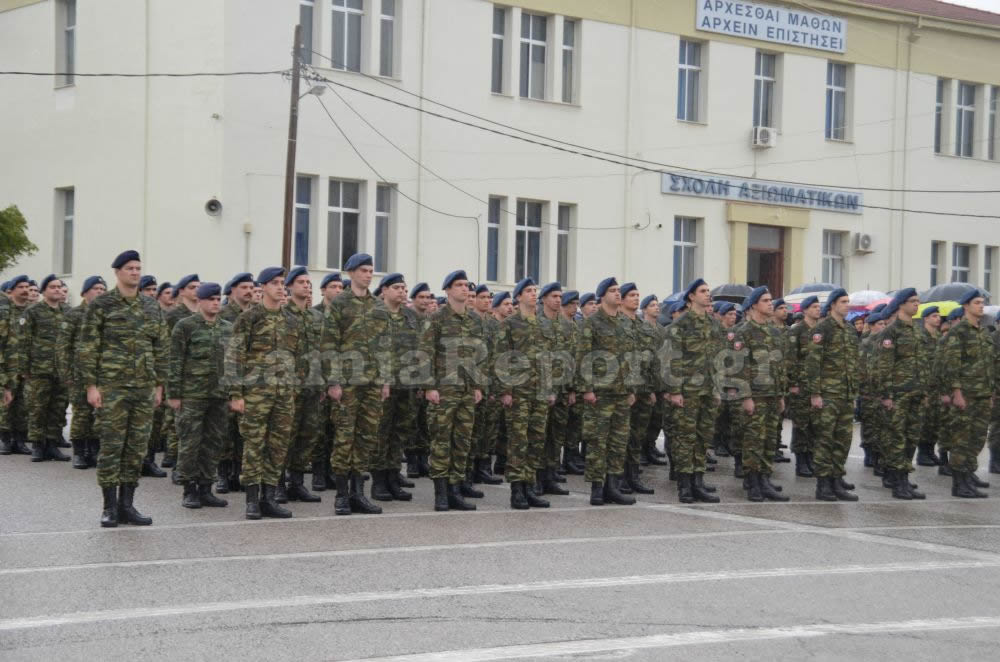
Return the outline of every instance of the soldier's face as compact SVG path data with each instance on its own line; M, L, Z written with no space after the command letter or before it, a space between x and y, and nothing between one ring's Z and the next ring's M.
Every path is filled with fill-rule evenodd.
M417 294L413 301L413 306L416 311L422 313L426 312L433 301L433 297L431 293L425 290Z
M562 307L562 311L565 317L569 318L573 318L578 311L579 307L578 301L573 301L568 304Z
M821 310L821 306L818 302L810 305L803 311L804 317L814 321L820 320Z
M352 283L357 283L362 288L366 289L370 286L374 272L373 266L369 265L363 265L354 270L350 275Z
M758 313L766 317L771 315L773 312L773 297L768 293L764 293L754 306Z
M543 306L552 313L558 312L561 306L561 301L562 295L561 291L557 290L548 293L543 299Z
M435 313L438 309L438 304L435 298L429 302L426 310L427 314L431 314Z
M519 304L533 309L537 304L537 298L538 290L537 286L527 286L522 291L519 297Z
M448 298L457 303L463 303L467 301L469 294L468 284L466 280L455 280L447 290Z
M63 300L62 295L62 285L61 281L52 281L47 286L43 294L46 302L51 303L57 303Z
M183 288L180 293L182 298L189 302L196 303L197 301L197 290L200 285L200 281L192 281Z
M900 312L901 312L910 317L916 314L919 307L919 299L916 295L907 299L904 303L900 305Z
M614 285L608 288L602 298L602 303L606 302L610 307L617 307L621 305L620 286Z
M839 297L831 306L831 311L840 317L845 317L849 310L849 297Z
M884 330L886 326L885 320L878 320L872 327L872 333L877 334Z
M966 305L966 316L970 315L976 317L982 317L984 313L985 298L977 297L970 301L970 303Z
M774 318L780 322L784 322L787 318L788 314L788 310L786 306L782 305L774 310Z
M30 293L30 284L22 282L13 288L10 293L10 297L20 305L27 301Z
M924 317L924 327L932 329L939 329L941 326L941 315L938 313L931 313L933 314Z
M695 304L705 308L710 307L712 303L711 294L711 289L706 283L697 287L690 300Z
M383 298L388 305L398 306L405 302L407 298L407 287L405 283L399 282L382 289Z
M155 285L151 285L141 290L142 294L143 294L152 298L155 298L157 286Z
M308 275L303 275L296 277L290 287L291 295L293 299L300 300L305 299L311 291L311 281Z
M513 303L510 298L506 298L500 305L499 309L503 318L506 318L512 315L514 311L513 308Z
M172 304L172 287L165 287L161 292L157 299L161 305L168 306Z
M660 306L658 302L654 300L648 304L643 313L646 319L655 320L659 317L660 311Z
M123 286L131 288L137 287L141 278L141 261L133 260L126 263L116 271L116 276L118 280Z
M99 296L105 293L106 287L102 284L98 283L83 294L84 299L89 303L91 302Z
M342 292L344 288L342 282L338 281L330 281L324 291L324 296L327 302L331 301Z
M738 315L735 310L729 310L722 318L723 323L726 328L732 328L736 323Z
M251 299L253 303L258 303L262 300L263 294L263 289L261 286L255 285L253 289L252 299Z
M591 316L595 312L597 308L597 304L595 300L591 300L584 304L581 309L582 313L585 318Z
M38 301L39 297L39 291L37 286L30 286L29 291L28 300L33 303Z
M486 291L475 295L475 305L477 312L484 314L488 312L490 308L492 297L490 292Z
M273 306L278 305L284 301L285 297L285 289L281 278L275 278L267 283L262 284L261 289L261 293L262 301Z
M232 288L230 296L233 299L244 306L249 304L253 300L254 287L252 282L242 282Z
M198 309L205 315L213 317L219 313L221 306L221 296L214 296L206 299L200 299L198 302Z
M633 289L626 294L622 301L622 304L625 309L629 311L634 311L638 310L640 299L640 294L638 290Z
M61 296L60 301L64 302L68 300L68 287L64 282L60 288L60 292Z

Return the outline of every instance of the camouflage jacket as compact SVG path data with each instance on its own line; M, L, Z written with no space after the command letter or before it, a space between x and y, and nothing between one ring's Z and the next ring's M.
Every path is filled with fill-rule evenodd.
M660 363L661 369L660 377L668 394L690 396L719 394L718 373L720 355L724 354L724 347L721 340L725 335L720 324L707 313L699 314L689 311L666 327L667 341L661 351Z
M172 330L166 397L172 399L227 399L229 394L224 377L224 361L226 349L232 335L233 325L225 320L218 319L212 323L207 322L201 314L189 316L179 321Z
M876 394L876 388L873 380L874 370L872 366L872 359L875 347L876 338L876 334L866 333L861 339L859 349L859 389L862 397L870 397Z
M904 323L897 319L877 336L873 353L872 379L876 394L885 399L897 394L923 390L928 386L926 382L929 370L928 359L925 348L918 334L919 332L914 323Z
M416 352L420 336L425 323L412 309L402 306L397 312L393 313L386 308L390 318L390 331L396 370L393 375L392 386L399 389L414 389L420 384L419 373L420 363Z
M42 300L26 308L18 321L20 327L19 347L20 373L24 375L43 376L56 376L58 372L57 350L60 333L65 322L65 313L61 307L51 307Z
M162 385L167 377L168 341L166 329L157 304L151 298L140 295L126 299L116 287L96 298L87 308L77 349L80 386L106 386L144 388Z
M636 392L643 394L661 391L657 367L658 366L657 353L661 344L653 327L645 322L638 316L632 319L621 313L620 319L631 335L634 350L629 358L629 366L632 372L629 379L635 383Z
M577 349L577 382L576 393L599 392L614 394L635 394L638 385L629 382L629 369L628 358L635 349L633 334L629 333L618 318L610 316L601 308L584 320Z
M227 382L233 376L229 388L230 399L241 399L250 388L270 387L277 391L285 392L297 386L296 367L302 331L300 318L283 307L277 310L270 310L262 305L251 308L237 318L226 355L226 372Z
M554 320L542 315L549 324L553 332L552 357L552 382L560 393L572 392L575 388L575 366L579 328L575 323L567 319L560 312Z
M857 334L852 324L845 322L837 322L831 315L819 322L804 339L808 342L802 368L803 388L805 396L819 395L825 398L851 400L857 397L860 387L858 372L859 364L859 343Z
M179 301L164 315L164 320L167 326L168 335L172 333L173 329L179 321L195 314L195 312L190 310L183 302Z
M9 297L4 297L0 302L0 386L7 388L13 388L20 370L19 351L19 334L20 326L18 322L26 307L17 305Z
M498 356L501 351L499 344L501 336L502 323L491 314L483 319L484 338L487 348L488 355L486 372L488 379L488 383L487 390L492 393L499 392L500 386L497 379L495 371L495 364Z
M532 391L538 399L544 399L555 394L556 389L551 382L549 371L544 367L550 359L550 354L556 344L556 332L549 320L536 315L528 316L518 310L501 324L496 366L498 393L508 395L516 391Z
M235 324L236 319L245 312L235 301L231 301L222 308L219 314L219 318L230 323ZM247 310L249 310L255 306L251 305Z
M748 318L736 328L737 339L744 345L738 350L742 357L742 367L738 374L740 383L740 398L757 397L782 397L787 391L787 380L784 359L784 339L777 330L769 323L760 324Z
M328 385L380 385L390 383L393 375L392 343L388 310L368 292L360 298L349 288L332 300L325 317L321 342L324 360L324 371Z
M83 323L87 310L87 301L82 301L79 305L66 312L58 341L57 356L57 371L61 380L80 387L78 368L76 359Z
M324 322L322 314L312 308L301 309L290 300L286 307L289 312L297 316L301 323L302 333L299 346L296 373L301 387L315 389L325 389L326 382L321 359L323 326Z
M488 351L483 333L483 322L471 312L459 313L446 303L428 319L419 341L419 350L430 364L430 383L427 388L438 388L442 386L462 387L484 391L488 385L487 367Z
M788 383L790 387L802 387L807 380L803 370L805 359L810 349L814 326L810 327L802 320L792 325L786 332L787 345L785 362Z
M955 389L961 389L965 398L983 398L992 396L996 387L994 343L984 326L974 326L964 317L941 339L938 351L941 384L949 393Z

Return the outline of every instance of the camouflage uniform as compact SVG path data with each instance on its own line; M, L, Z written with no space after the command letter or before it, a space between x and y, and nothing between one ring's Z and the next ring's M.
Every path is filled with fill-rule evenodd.
M932 376L928 381L928 391L927 410L922 422L922 432L920 440L925 450L933 454L934 447L942 437L942 425L945 407L941 402L939 395L932 388L935 384ZM919 331L919 337L923 344L928 363L932 366L936 364L936 356L941 333L931 331L922 325Z
M315 447L319 442L325 424L321 417L322 409L321 402L324 398L325 382L321 366L320 347L323 324L322 314L310 308L302 310L290 302L286 309L300 318L300 325L303 331L300 341L299 356L297 363L298 387L295 394L293 421L286 467L289 471L305 473L310 471Z
M654 407L648 397L659 391L658 370L655 362L661 343L658 335L653 327L637 317L632 319L621 313L621 320L632 337L634 349L633 357L629 362L634 371L632 377L637 389L636 401L630 409L630 432L625 461L627 466L639 466L645 436Z
M577 326L559 313L554 320L545 318L553 334L553 342L550 350L553 354L552 366L558 367L558 373L551 376L554 385L557 389L556 402L548 411L546 430L545 455L545 462L542 468L554 470L559 468L563 449L571 446L573 442L569 424L570 410L568 399L570 393L574 392L573 376L575 373L574 364L576 356Z
M799 387L799 393L790 393L788 399L788 413L793 425L792 437L790 450L797 455L814 453L816 432L813 427L814 419L811 409L810 396L806 389L806 376L804 370L806 359L813 344L812 336L816 325L810 326L803 320L792 325L787 332L788 347L786 357L786 370L789 387Z
M872 367L872 359L874 352L876 340L876 336L870 333L862 338L859 351L859 381L861 397L861 423L862 445L867 447L871 455L873 465L876 472L880 473L884 467L884 439L886 423L886 411L880 402L875 390L874 375L875 371Z
M485 433L489 416L490 379L484 386L481 400L475 407L473 430L467 464L467 474L473 477L478 461L490 456L485 450ZM477 312L471 313L480 321L482 337L487 348L486 371L487 376L491 374L495 341L491 336L492 330L488 323L491 316L481 316Z
M993 332L994 356L994 394L988 441L990 453L990 473L1000 473L1000 326Z
M176 415L176 427L179 440L177 467L178 477L183 482L195 481L202 485L211 485L227 431L228 391L224 382L224 354L233 332L233 325L223 319L209 322L199 313L185 318L176 324L172 333L166 398L182 400Z
M925 382L928 359L914 322L907 323L897 319L876 338L873 355L875 364L873 378L876 396L880 399L891 398L894 402L893 408L887 411L887 423L883 448L886 469L908 473L913 470L912 457L915 445L920 438L922 426L922 407L926 399Z
M241 469L243 444L239 429L239 422L241 415L230 410L227 414L227 433L223 441L223 445L220 456L224 460L232 461L232 466L226 465L223 470L231 472L228 476L219 476L228 479L229 487L236 489ZM244 311L234 301L230 301L220 310L219 319L235 325L237 319ZM252 304L247 310L253 307Z
M319 412L321 428L321 435L313 447L312 461L313 465L313 489L326 490L327 477L329 473L329 463L332 452L334 440L334 430L332 408L335 403L328 398L322 398L319 407ZM312 308L321 316L320 341L322 350L322 327L324 323L328 307L324 300L317 304ZM317 476L317 470L322 478L322 482Z
M817 477L839 478L845 475L845 466L853 435L854 401L858 394L858 338L852 324L828 316L817 324L806 339L808 343L802 369L802 395L808 399L817 395L823 398L822 410L813 414L814 472Z
M19 343L20 348L21 372L25 380L26 407L28 423L28 438L36 443L56 442L60 438L65 422L65 413L68 402L66 385L58 373L57 349L59 336L65 322L65 314L59 306L52 307L42 300L26 309L18 322L21 328Z
M160 433L165 455L164 459L176 462L178 451L178 436L176 428L176 412L167 406L165 402L160 405L164 410ZM195 314L183 302L179 302L169 310L164 317L169 338L176 324L181 320Z
M759 324L749 318L736 329L737 337L742 343L742 362L740 399L752 398L755 405L754 414L743 413L743 465L748 472L755 472L765 476L771 475L776 446L774 430L780 417L780 400L787 389L783 347L784 339L773 333L774 329L769 323Z
M953 425L947 431L950 441L949 464L954 472L973 473L978 469L977 457L984 447L991 413L992 397L996 389L994 346L988 332L983 325L974 326L965 317L942 338L939 350L940 356L941 382L950 393L960 388L967 405L963 411L952 404Z
M155 386L162 386L167 376L168 339L159 309L152 299L139 295L127 298L116 287L95 299L87 308L77 352L80 385L99 387L103 405L96 413L95 427L101 443L97 469L98 484L103 488L137 484L142 459L146 452L153 412Z
M480 437L477 441L479 445L478 453L479 459L487 459L494 453L506 456L506 447L502 452L497 447L498 438L504 413L500 397L500 389L495 377L493 366L499 350L498 345L501 333L501 323L490 314L484 321L484 332L489 354L488 367L488 393L484 394L485 408L485 415Z
M411 308L402 307L394 314L386 308L390 318L390 331L397 369L393 376L390 397L383 403L376 445L373 450L372 469L399 473L400 459L406 445L416 432L417 421L416 384L410 370L415 368L415 350L424 323Z
M95 411L87 401L85 385L80 381L77 360L77 350L81 338L82 326L87 310L87 302L83 301L65 314L58 345L58 355L57 360L60 379L67 385L70 404L72 405L72 415L70 427L70 439L81 441L91 439L96 436L94 431Z
M27 419L24 392L24 381L21 369L21 354L23 346L20 340L21 330L20 320L27 307L17 304L11 299L7 299L2 322L5 328L0 329L0 342L7 341L3 344L7 386L14 398L5 410L6 414L0 428L4 432L27 439Z

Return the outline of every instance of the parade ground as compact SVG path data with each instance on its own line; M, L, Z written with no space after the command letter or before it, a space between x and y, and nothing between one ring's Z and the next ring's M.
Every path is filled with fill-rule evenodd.
M551 497L552 508L511 511L507 486L487 487L475 513L434 513L432 482L419 478L413 502L384 504L386 515L333 517L333 492L322 492L323 503L293 503L294 519L245 521L242 495L228 494L229 508L191 511L180 507L181 489L165 479L142 478L136 505L155 520L152 527L99 528L100 498L93 471L72 470L65 462L30 463L27 455L0 458L3 504L0 517L0 659L7 660L414 660L664 660L669 659L994 660L1000 622L1000 482L995 475L992 499L962 500L950 497L950 480L923 466L910 476L927 495L926 501L897 501L862 464L856 431L847 478L857 484L858 504L814 501L815 480L794 477L793 464L776 465L776 479L791 502L748 504L726 457L705 480L719 486L722 504L681 506L664 467L646 467L643 478L657 490L634 506L591 507L583 477L569 476L570 497Z

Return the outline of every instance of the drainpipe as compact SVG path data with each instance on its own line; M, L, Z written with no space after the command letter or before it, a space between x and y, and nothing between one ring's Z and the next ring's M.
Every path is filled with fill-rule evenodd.
M144 152L142 161L143 175L143 199L141 245L141 254L148 262L148 226L150 214L149 166L150 150L150 77L146 76L144 80L144 133L143 148ZM149 0L145 0L144 25L145 32L144 55L145 73L150 73L150 22L149 18L150 6Z
M628 47L627 52L626 78L627 82L625 104L625 130L624 153L626 157L630 156L631 111L634 47L635 25L635 0L630 0L630 17ZM624 227L623 231L622 270L622 278L626 278L626 273L629 263L631 232L631 199L633 178L626 176L623 206L623 221ZM624 174L628 175L628 166L624 166Z

